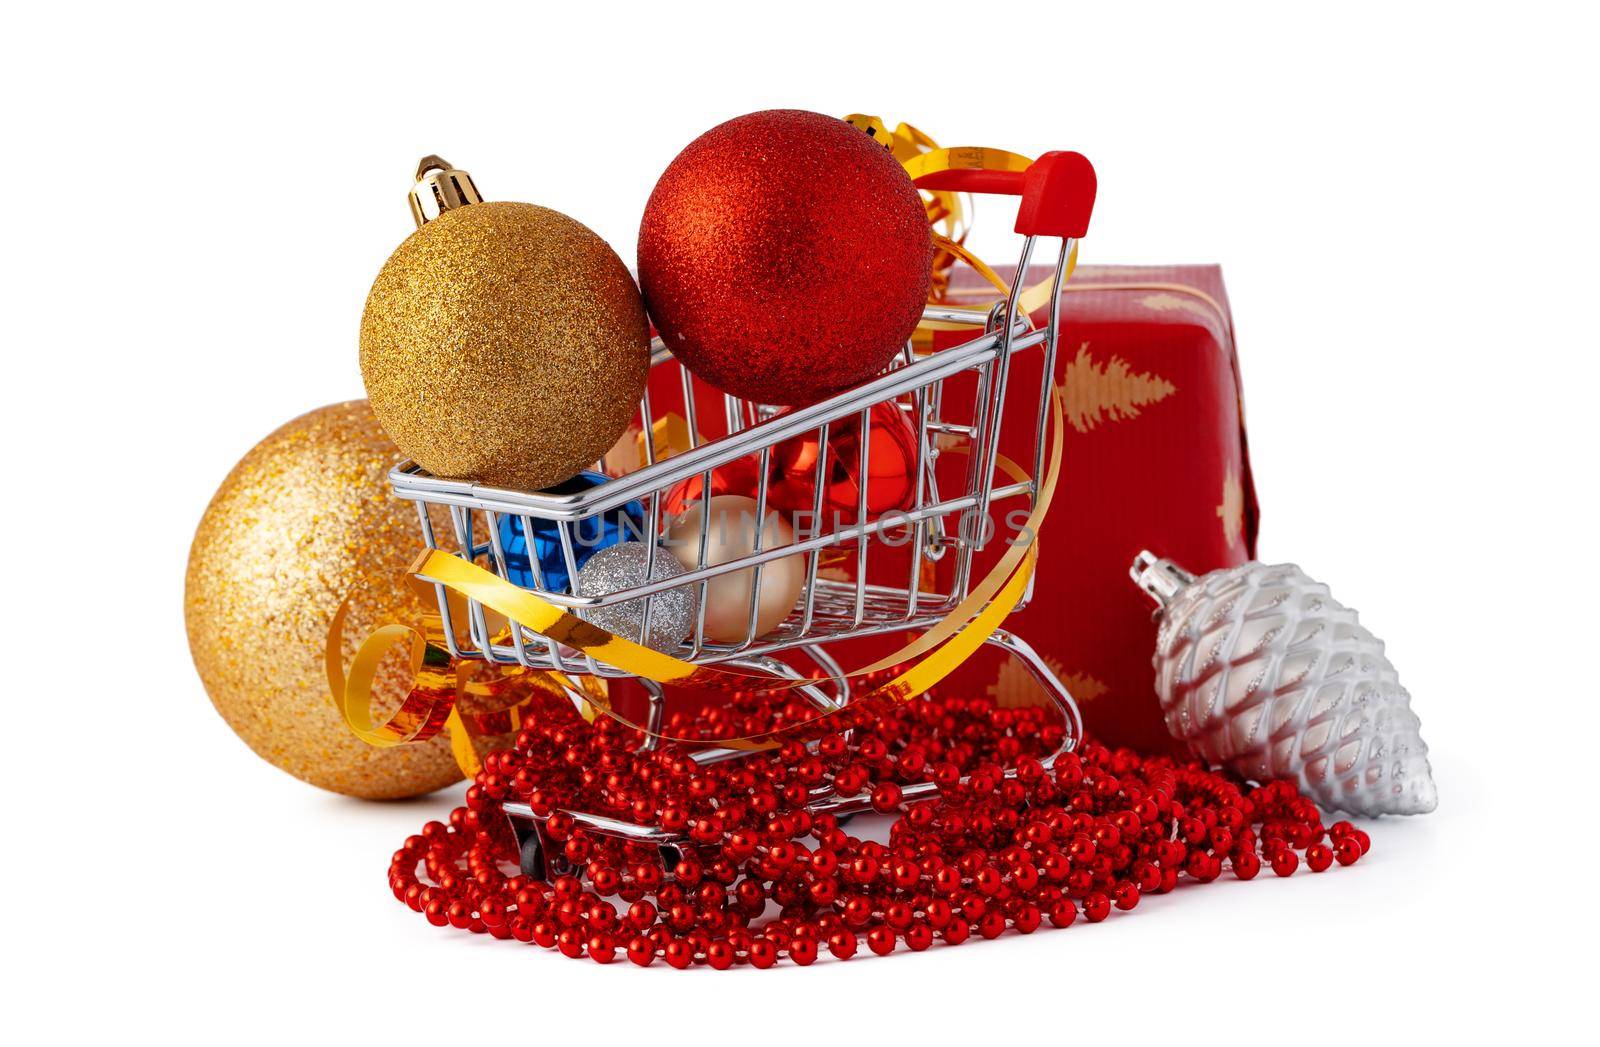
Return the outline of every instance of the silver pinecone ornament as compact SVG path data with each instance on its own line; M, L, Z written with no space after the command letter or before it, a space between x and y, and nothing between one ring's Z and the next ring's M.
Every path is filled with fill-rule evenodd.
M1357 613L1334 600L1327 586L1308 577L1296 566L1249 563L1212 572L1198 579L1169 561L1143 551L1135 561L1130 576L1162 606L1155 656L1156 687L1169 731L1202 758L1253 780L1290 779L1320 806L1365 815L1426 813L1436 808L1437 795L1417 717L1380 640L1359 624Z

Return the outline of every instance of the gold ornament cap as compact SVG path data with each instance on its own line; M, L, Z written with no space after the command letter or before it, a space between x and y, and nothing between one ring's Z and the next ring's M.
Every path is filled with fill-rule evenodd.
M419 227L436 218L445 211L483 201L471 177L466 171L455 168L438 155L429 155L419 161L416 174L416 182L409 194L410 207L415 223Z

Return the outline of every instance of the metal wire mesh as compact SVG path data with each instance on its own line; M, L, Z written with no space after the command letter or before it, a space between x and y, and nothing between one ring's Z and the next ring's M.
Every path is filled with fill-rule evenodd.
M926 319L971 329L972 337L956 346L919 354L910 343L878 377L818 403L786 411L709 391L656 340L653 344L652 377L637 413L645 464L635 471L571 495L519 492L434 477L407 461L390 472L395 493L417 503L425 544L467 558L511 581L514 573L502 540L502 520L511 516L529 541L529 589L552 604L576 611L644 599L644 612L635 639L642 643L659 594L678 587L697 586L700 612L677 657L704 663L756 658L799 647L820 648L835 640L925 627L937 622L971 591L975 554L1000 531L1001 502L1031 510L1044 454L1043 438L1059 327L1059 291L1073 243L1064 241L1057 259L1051 323L1037 330L1015 308L1035 240L1028 237L1008 300L986 311L929 306ZM641 508L650 579L668 496L683 482L698 476L699 536L699 563L706 563L714 472L746 457L754 459L756 519L766 521L771 506L771 457L787 441L810 434L818 441L810 522L790 544L764 549L765 529L757 525L750 554L602 595L577 593L580 543L630 502ZM870 513L864 481L852 512L826 512L830 442L846 426L857 430L857 477L868 475L874 407L901 412L915 434L914 488L902 511ZM447 639L455 656L605 677L624 674L512 622L501 628L476 600L454 601L436 584ZM745 635L734 641L714 641L705 634L706 589L714 578L749 569L755 591L768 564L787 556L804 556L804 582L798 604L776 629L758 634L756 601L752 598ZM1032 436L1031 473L997 483L996 462L1014 355L1028 350L1044 353ZM673 414L686 420L689 448L659 460L652 435L656 421ZM536 524L557 535L565 577L548 578L531 546ZM701 439L703 406L720 398L726 436ZM964 482L955 490L940 460L952 456L965 457ZM431 524L428 506L448 507L452 533L440 534ZM676 372L677 381L659 381L661 370Z

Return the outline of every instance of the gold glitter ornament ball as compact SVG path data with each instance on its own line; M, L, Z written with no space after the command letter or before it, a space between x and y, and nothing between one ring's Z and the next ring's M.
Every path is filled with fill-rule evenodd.
M330 619L347 594L355 593L345 631L345 665L361 639L387 620L414 622L424 608L403 581L406 568L423 545L415 507L391 495L384 476L401 454L383 432L366 400L321 407L288 423L255 446L228 475L203 515L191 548L186 577L185 617L192 658L214 706L235 732L263 759L299 778L334 792L370 799L403 798L433 791L461 778L445 738L380 750L351 735L331 700L323 658ZM387 717L400 704L412 679L405 658L395 655L385 661L375 685L375 714Z
M380 421L404 453L434 475L536 491L563 481L603 456L630 424L643 391L650 358L647 320L637 287L619 257L591 230L559 212L526 203L487 202L452 208L418 228L387 260L368 295L361 331L361 369L369 397Z

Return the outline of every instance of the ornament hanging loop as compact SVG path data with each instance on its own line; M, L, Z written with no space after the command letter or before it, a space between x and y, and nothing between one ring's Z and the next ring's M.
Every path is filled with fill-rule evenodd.
M1138 554L1129 570L1130 578L1163 609L1176 595L1195 581L1195 576L1171 561L1160 557L1145 549Z
M430 154L419 161L415 177L416 181L409 194L410 207L415 223L419 227L438 217L447 210L482 202L482 198L470 175L466 171L455 168L438 155Z

